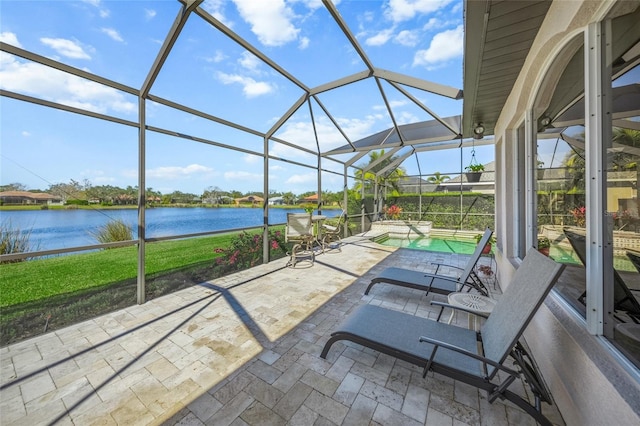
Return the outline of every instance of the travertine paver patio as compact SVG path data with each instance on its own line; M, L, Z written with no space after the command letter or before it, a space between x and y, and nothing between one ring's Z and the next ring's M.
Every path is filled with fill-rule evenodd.
M198 286L33 339L0 349L1 363L0 418L2 425L74 424L139 425L155 424L206 425L262 425L273 424L356 425L369 424L392 425L535 424L531 418L513 406L499 401L489 404L484 394L471 387L432 373L423 379L419 368L355 344L335 344L326 361L318 356L335 325L358 303L371 303L435 319L438 310L428 304L433 296L389 285L377 285L369 296L362 295L372 275L389 265L433 271L428 261L465 265L468 256L411 251L380 246L363 238L351 237L340 252L319 255L313 268L285 268L285 259ZM558 412L544 403L546 415L556 424L563 424ZM525 387L516 382L517 392L525 394ZM456 320L466 327L466 318L461 314Z

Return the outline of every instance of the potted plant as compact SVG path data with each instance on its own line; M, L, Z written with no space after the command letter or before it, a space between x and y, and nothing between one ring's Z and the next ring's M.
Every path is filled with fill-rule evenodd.
M481 175L484 170L484 165L475 163L473 163L465 167L466 172L465 174L468 182L479 182Z
M489 265L479 265L477 270L487 277L491 277L494 273L491 266Z
M538 251L546 256L549 256L550 244L550 239L543 235L539 235L537 238L537 247Z
M495 243L495 237L493 236L492 235L483 249L482 254L488 254L490 253L492 248L492 244ZM476 242L476 244L479 244L483 236L483 234L477 234L475 238Z

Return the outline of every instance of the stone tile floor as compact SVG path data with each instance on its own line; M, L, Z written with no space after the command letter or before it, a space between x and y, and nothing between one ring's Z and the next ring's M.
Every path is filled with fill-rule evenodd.
M383 268L391 265L428 271L436 269L428 262L442 262L460 266L465 264L469 256L415 251L381 246L362 238L350 237L340 252L320 254L312 267L285 268L285 259L220 279L0 349L0 424L5 425L156 425L423 425L532 425L536 422L513 405L499 401L489 404L484 394L469 386L432 373L423 379L420 368L352 343L335 343L326 361L318 356L335 325L358 304L371 303L435 319L438 311L428 303L436 296L379 283L367 297L362 294L371 277ZM555 407L543 404L545 414L555 424L564 424ZM511 388L522 395L527 393L522 383L514 383ZM455 319L462 326L468 325L465 314Z

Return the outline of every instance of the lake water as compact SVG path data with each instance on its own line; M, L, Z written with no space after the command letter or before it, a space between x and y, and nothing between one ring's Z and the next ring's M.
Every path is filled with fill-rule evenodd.
M106 210L96 209L91 210L78 209L70 210L4 211L0 211L0 222L11 221L12 226L23 231L31 230L30 242L38 250L48 250L97 244L96 239L90 234L111 220L120 219L133 228L135 238L137 238L137 209ZM161 237L231 229L261 226L263 222L263 208L153 208L146 210L146 232L147 238ZM269 224L286 224L286 213L305 212L301 209L269 209ZM334 217L340 214L340 210L325 210L322 214L328 217Z

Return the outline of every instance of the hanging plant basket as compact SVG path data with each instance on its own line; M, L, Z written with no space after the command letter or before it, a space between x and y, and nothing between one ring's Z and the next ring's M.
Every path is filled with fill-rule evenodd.
M469 166L465 167L465 171L466 178L468 182L479 182L483 171L484 171L484 165L478 163L475 157L475 149L472 149L471 154L471 160Z
M467 181L468 182L475 183L479 182L482 174L482 172L466 172L465 174Z

